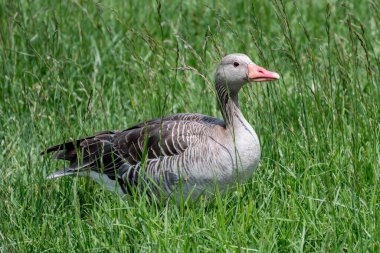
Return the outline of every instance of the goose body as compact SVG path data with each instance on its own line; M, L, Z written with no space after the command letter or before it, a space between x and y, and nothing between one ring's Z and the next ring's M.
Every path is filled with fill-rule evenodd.
M66 160L70 162L69 166L50 175L49 179L67 175L89 176L94 180L105 185L109 190L118 192L122 195L130 194L137 188L147 189L152 196L169 196L180 193L186 198L190 196L194 199L201 194L212 193L216 182L221 190L240 181L248 179L258 165L260 158L260 143L256 133L240 111L238 101L238 92L245 83L252 81L271 81L279 78L278 73L270 72L254 64L245 54L231 54L223 58L216 71L215 82L219 105L223 116L224 121L209 116L198 114L177 114L145 122L130 128L120 131L104 131L89 137L47 148L47 153L53 152L53 158Z

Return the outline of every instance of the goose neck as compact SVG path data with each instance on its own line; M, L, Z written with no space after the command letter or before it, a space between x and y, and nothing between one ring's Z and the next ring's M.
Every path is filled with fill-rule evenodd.
M236 121L236 118L242 115L240 109L238 99L238 90L234 91L227 88L226 85L220 84L217 83L216 87L218 103L224 120L226 124L226 127L229 128L234 125L234 121Z

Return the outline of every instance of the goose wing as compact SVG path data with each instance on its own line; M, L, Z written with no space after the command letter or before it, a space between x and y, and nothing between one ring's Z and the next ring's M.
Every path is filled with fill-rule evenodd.
M148 121L137 125L122 131L104 131L92 136L69 142L48 148L44 153L53 153L53 158L66 160L70 161L70 166L51 175L50 178L73 174L78 172L89 171L100 173L106 176L111 180L118 180L123 192L129 192L130 187L138 185L140 167L144 164L148 169L156 166L164 158L181 154L189 147L197 143L206 129L214 125L218 125L224 127L223 121L207 116L199 114L177 114L165 118ZM177 176L162 169L156 172L156 176L170 181L177 180Z

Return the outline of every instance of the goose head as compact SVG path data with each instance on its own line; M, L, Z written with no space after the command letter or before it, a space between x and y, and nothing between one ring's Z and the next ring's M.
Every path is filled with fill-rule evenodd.
M218 67L215 76L215 80L217 85L224 85L228 87L229 91L233 92L237 92L243 85L249 82L260 82L271 81L279 79L280 77L278 73L269 71L261 67L256 65L247 55L235 53L236 54L230 54L224 57Z

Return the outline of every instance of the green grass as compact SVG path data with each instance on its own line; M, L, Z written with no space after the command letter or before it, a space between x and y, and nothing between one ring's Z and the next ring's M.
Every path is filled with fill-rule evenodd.
M295 252L380 252L380 3L376 1L259 1L111 1L0 1L0 251L7 252L176 252L223 252L228 251ZM142 121L177 112L196 112L220 117L212 84L215 67L222 56L232 52L246 52L257 64L282 74L279 82L259 84L245 87L239 97L242 110L259 135L262 145L262 161L257 171L247 183L228 193L187 208L170 205L157 207L144 200L125 201L89 180L73 178L45 181L44 177L65 164L38 155L40 151L51 145L106 129L122 129ZM191 71L175 70L184 66L192 66L210 80L211 84Z

